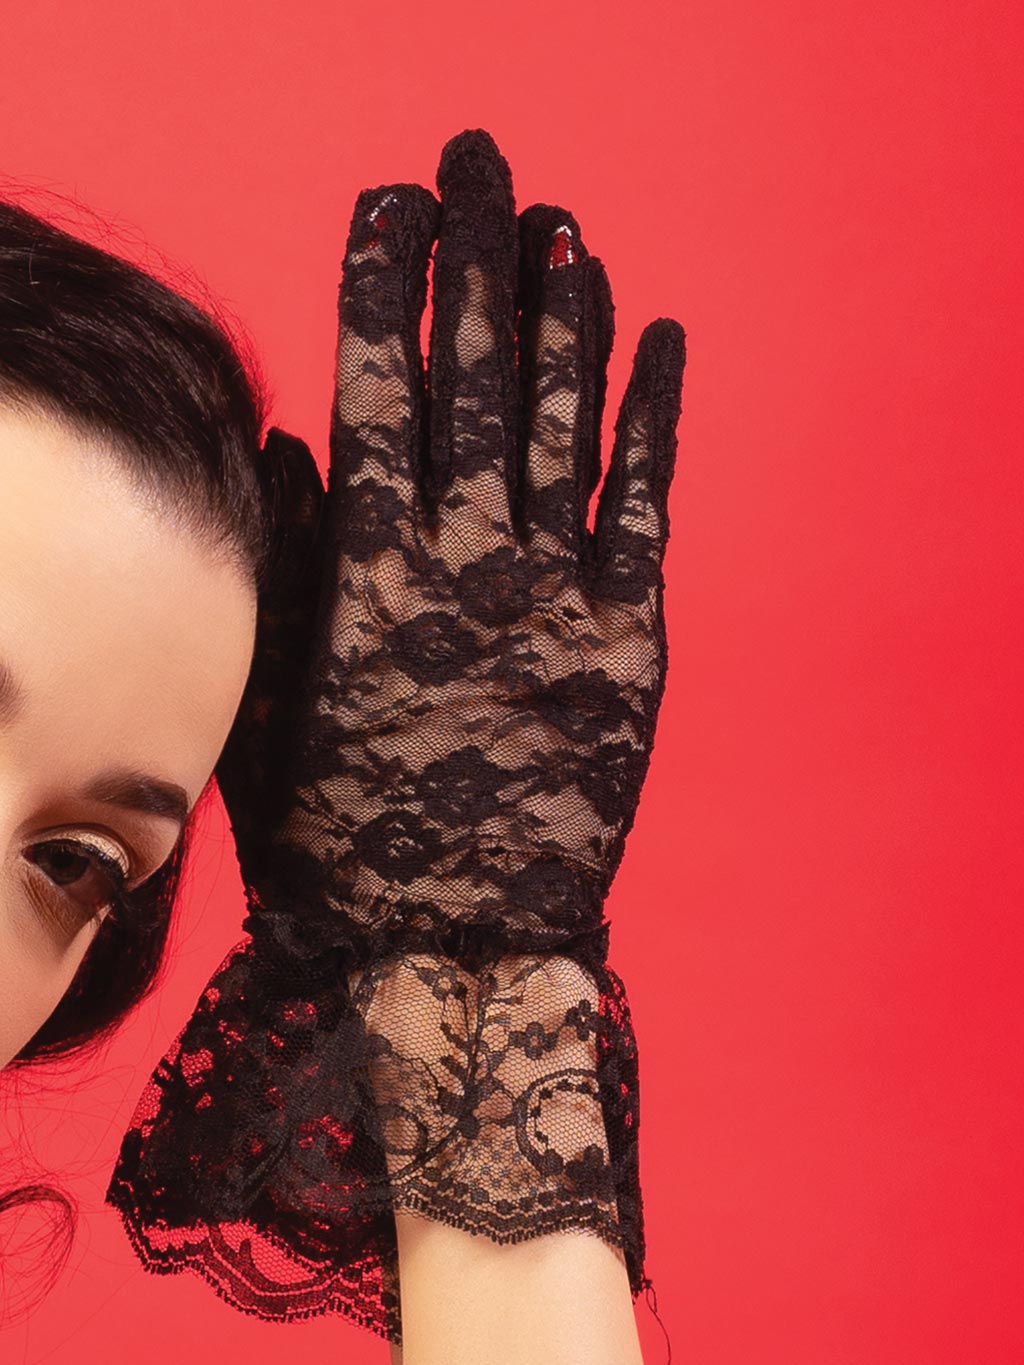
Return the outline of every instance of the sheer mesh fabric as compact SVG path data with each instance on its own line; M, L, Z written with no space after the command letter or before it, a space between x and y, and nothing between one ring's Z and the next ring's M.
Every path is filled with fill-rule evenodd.
M597 1234L623 1258L634 1295L648 1284L638 1163L638 1053L624 984L608 962L609 926L603 909L646 778L667 669L662 570L684 355L682 328L662 318L642 334L592 532L587 505L601 475L600 432L614 315L606 277L566 210L538 204L516 216L508 167L488 135L476 129L446 145L438 174L440 201L419 185L390 185L359 196L344 258L328 493L302 443L273 434L279 498L291 510L278 581L264 597L251 682L217 774L237 841L247 900L246 936L219 969L141 1097L107 1193L151 1270L197 1270L239 1309L281 1321L336 1310L397 1343L402 1339L394 1213L406 1210L508 1243L571 1227ZM418 340L435 240L429 369Z

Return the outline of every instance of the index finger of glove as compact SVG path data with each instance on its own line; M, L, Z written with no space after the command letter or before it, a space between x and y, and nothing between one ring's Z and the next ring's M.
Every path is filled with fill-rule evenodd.
M416 184L398 184L362 191L357 200L350 227L340 289L335 398L331 426L328 515L340 550L361 561L387 545L397 545L402 526L420 510L425 383L419 328L426 301L427 268L441 208L431 192Z

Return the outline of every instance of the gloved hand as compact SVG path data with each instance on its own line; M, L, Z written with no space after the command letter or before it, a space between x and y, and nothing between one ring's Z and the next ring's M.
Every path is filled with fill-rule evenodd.
M663 318L642 333L592 534L586 508L600 475L600 429L613 328L610 289L570 213L538 204L516 218L509 169L486 132L454 137L442 154L436 198L415 184L365 191L358 199L344 261L328 496L321 516L299 445L286 446L296 509L290 593L261 613L266 644L290 621L292 645L264 650L266 686L252 686L219 772L246 883L249 936L223 965L144 1096L110 1188L144 1260L201 1270L235 1305L272 1318L336 1309L400 1342L393 1211L410 1209L504 1241L586 1226L623 1252L634 1293L647 1283L637 1157L637 1053L623 983L607 964L608 926L602 912L647 771L667 666L662 571L684 356L683 329ZM429 370L425 377L419 339L433 239L437 238ZM310 622L311 573L322 575Z

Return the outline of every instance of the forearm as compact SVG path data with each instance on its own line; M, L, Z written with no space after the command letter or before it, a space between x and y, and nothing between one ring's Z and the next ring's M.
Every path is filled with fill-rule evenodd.
M611 1246L588 1232L566 1230L506 1246L417 1215L397 1213L404 1350L392 1347L391 1365L531 1365L542 1360L557 1365L641 1365L642 1359L625 1263Z

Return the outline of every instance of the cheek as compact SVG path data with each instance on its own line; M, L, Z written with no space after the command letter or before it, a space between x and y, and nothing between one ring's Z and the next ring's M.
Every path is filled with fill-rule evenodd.
M0 1015L0 1068L6 1066L43 1024L53 1011L70 984L98 928L97 924L87 923L70 939L58 942L46 930L24 925L16 914L0 904L0 1000L4 1001Z

